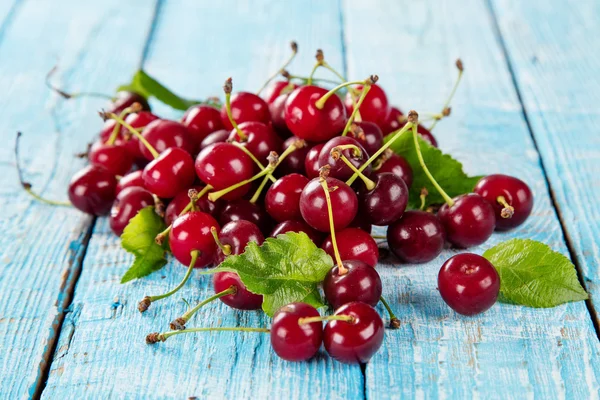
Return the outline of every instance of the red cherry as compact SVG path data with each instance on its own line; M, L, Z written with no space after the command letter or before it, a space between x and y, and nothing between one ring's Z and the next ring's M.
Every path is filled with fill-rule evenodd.
M445 204L438 210L438 216L445 230L447 236L447 240L457 247L466 248L479 245L483 243L490 237L494 230L495 224L495 217L493 208L484 198L474 193L470 193L453 198L454 204L452 207Z
M243 253L248 243L253 242L261 245L264 241L264 236L256 225L251 222L244 220L238 220L227 223L223 226L218 236L219 240L223 246L227 247L229 253L225 255L222 249L217 249L215 261L217 265L224 261L228 255L238 255Z
M170 225L190 203L189 192L190 189L194 189L198 192L202 192L203 186L192 186L181 191L171 200L165 211L165 224ZM208 194L205 194L196 201L196 205L200 211L207 213L216 218L224 207L224 202L220 199L215 202L208 200Z
M219 225L215 219L210 215L200 211L191 211L179 217L175 220L169 233L169 243L171 251L177 260L182 264L187 266L191 264L191 251L199 251L200 253L194 265L197 268L209 266L213 261L217 250L217 246L211 232L211 228L214 227L219 231Z
M196 143L200 143L211 133L224 128L220 115L220 111L212 106L199 104L191 107L185 112L182 118L182 123L188 130L193 139Z
M142 209L149 206L154 205L154 198L150 192L140 187L130 187L125 189L118 194L110 212L109 222L111 229L117 236L121 236L124 229L132 218Z
M323 240L323 234L317 231L308 225L305 221L301 220L289 220L277 224L269 236L272 237L276 237L281 234L284 234L288 232L304 232L312 240L315 245L319 246Z
M195 150L196 145L190 135L186 127L179 122L159 119L149 123L142 133L143 137L155 148L159 154L170 148L180 148L184 150L189 154L193 154ZM146 159L153 161L154 157L141 141L139 144L140 150Z
M123 144L127 149L130 154L135 160L146 159L140 148L140 144L139 139L135 136L131 135L128 129L124 127L121 127L120 138L123 138ZM139 111L141 112L129 114L126 116L125 121L132 127L137 130L143 129L153 121L157 120L160 118L148 111Z
M247 122L253 121L268 124L271 118L269 112L268 106L266 102L258 96L252 93L246 92L239 92L231 95L231 111L233 119L238 125ZM225 105L224 104L220 112L222 122L225 128L229 130L234 129L228 117Z
M126 108L131 106L135 103L139 103L142 107L143 111L144 110L150 111L150 107L145 97L135 92L127 91L119 91L116 95L108 109L108 111L118 115Z
M143 173L144 187L161 198L172 198L179 192L192 185L195 179L194 168L194 163L190 155L182 149L174 147L166 150L157 158L151 162L144 168Z
M500 288L500 278L494 266L485 258L476 254L468 253L462 253L454 256L447 260L440 269L438 276L438 288L443 299L452 309L461 314L469 316L481 313L489 309L497 300Z
M251 293L246 287L235 272L220 272L213 275L213 287L216 294L234 286L237 292L218 298L225 304L233 308L243 310L251 310L260 309L262 305L263 296Z
M230 201L224 208L220 214L219 220L222 226L231 221L245 220L251 222L259 227L262 232L266 234L272 229L272 222L268 214L259 206L244 199L237 199L239 200Z
M143 179L142 175L143 171L139 169L138 171L134 171L122 177L119 181L116 187L116 195L126 188L131 187L140 187L145 188Z
M98 216L106 215L109 211L116 194L116 188L117 182L114 175L103 168L91 165L76 173L71 180L68 190L68 195L71 203L78 209L86 213Z
M422 139L429 143L430 144L434 147L438 147L438 145L437 141L430 131L426 128L423 125L419 124L417 130L417 132L421 135Z
M320 182L320 178L313 178L305 187L302 192L300 199L300 210L303 218L310 226L319 231L324 232L330 232L330 218L324 190ZM330 189L337 188L330 193L332 208L333 223L336 231L340 230L348 226L352 221L356 215L358 208L358 200L354 191L342 181L334 178L328 177L327 184Z
M390 108L386 94L378 84L372 85L359 110L362 120L372 122L378 125L383 125L387 118ZM345 104L349 115L353 110L353 102L351 94L347 92ZM358 91L362 91L363 85L359 85L354 88Z
M433 214L421 211L411 210L404 213L401 219L393 223L388 227L387 234L387 240L390 250L401 260L407 263L422 263L430 261L437 257L444 248L445 238L445 232L438 218Z
M321 151L325 144L318 144L314 146L307 152L305 160L305 171L308 178L317 178L319 175L319 171L320 167L318 159Z
M342 180L348 180L355 172L340 158L336 159L331 154L331 150L339 146L348 145L356 146L360 151L360 155L356 154L353 149L346 149L341 152L355 168L359 168L369 157L369 155L360 143L354 138L346 136L337 136L325 143L320 152L318 160L318 165L323 166L329 164L331 168L330 171L330 176ZM371 169L370 165L362 172L366 175L370 175Z
M382 147L383 143L383 135L381 130L375 123L367 121L364 121L355 123L363 130L360 134L356 135L351 130L348 135L356 139L363 147L366 150L367 154L371 155L378 151Z
M272 128L262 123L252 121L239 124L239 129L248 137L244 140L241 140L236 130L232 130L229 137L229 141L236 141L240 143L244 146L264 165L267 163L267 158L272 150L280 154L281 151L282 141L272 129Z
M279 177L294 173L305 174L305 160L308 153L311 148L308 144L301 148L298 148L292 152L285 158L280 163L276 171ZM292 136L284 141L282 149L286 149L299 140L296 136Z
M396 107L391 107L390 111L384 121L379 124L383 134L387 135L402 128L404 124L400 122L404 114Z
M290 174L278 179L269 189L266 194L265 201L265 208L269 215L278 222L282 222L288 220L297 220L302 218L299 204L302 191L309 181L305 176L298 174Z
M261 95L262 99L268 104L270 105L279 97L284 94L288 94L299 86L288 81L274 81L265 88ZM282 93L285 89L286 93Z
M528 185L520 179L511 176L500 174L494 174L482 178L477 184L474 191L488 201L492 206L494 210L496 219L496 229L501 230L511 229L522 224L528 217L531 213L533 206L533 195ZM508 208L499 201L505 202Z
M199 149L200 151L209 146L213 144L218 143L226 142L230 135L230 131L222 129L211 133L204 138L200 144Z
M338 266L334 266L328 273L323 282L323 289L327 300L335 309L350 302L359 301L374 306L379 302L382 292L382 283L379 275L373 267L359 260L345 260L342 265L348 269L346 273L342 275Z
M125 147L113 144L111 145L100 142L96 142L90 149L88 156L90 163L103 168L115 175L123 176L131 170L133 163L133 159Z
M336 240L340 256L342 261L349 260L358 260L372 267L376 267L379 257L379 251L376 242L370 234L358 228L353 228L349 227L336 233ZM333 258L335 258L331 235L323 243L320 247Z
M365 212L370 222L374 225L385 226L399 219L403 214L408 203L408 189L404 181L397 176L391 173L382 173L374 176L375 187L371 190L361 189L359 195L361 203L361 210Z
M291 303L281 308L274 314L270 330L271 344L276 354L281 358L288 361L304 361L313 357L318 351L322 343L322 335L323 329L321 321L300 324L300 318L320 317L318 311L313 307L304 303Z
M388 173L392 173L402 179L403 179L409 189L411 187L413 180L413 172L411 167L409 163L402 157L394 153L388 153L386 157L388 158L380 165L378 169L373 171L377 174Z

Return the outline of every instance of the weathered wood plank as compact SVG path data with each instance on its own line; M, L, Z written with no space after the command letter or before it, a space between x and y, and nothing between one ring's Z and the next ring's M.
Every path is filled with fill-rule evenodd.
M538 155L527 127L486 3L482 1L466 1L459 6L454 2L364 2L349 0L343 6L347 42L349 74L354 78L377 72L392 101L406 110L438 111L455 78L454 61L459 55L466 64L465 78L453 104L452 117L438 125L435 133L442 148L464 162L468 172L475 174L503 172L520 177L531 185L536 197L533 215L523 226L511 232L494 235L486 245L470 250L480 253L489 247L512 237L527 237L542 241L567 254L558 218L552 206ZM415 266L400 266L395 259L379 269L384 281L384 294L389 296L401 317L403 327L397 332L388 331L383 348L366 367L367 398L427 397L480 398L592 398L598 395L600 373L599 360L600 347L584 302L543 310L499 304L483 315L472 318L460 317L445 305L436 289L436 279L441 263L456 252L448 250L430 264ZM575 142L575 133L566 133L583 119L593 125L591 105L598 91L591 90L597 81L588 84L588 103L570 97L567 82L561 83L563 98L589 112L573 114L552 125L555 136L544 140L551 141L563 135L547 152L553 151L557 158L583 147L566 145ZM549 52L537 52L539 58L565 62L562 72L593 52L592 39L576 45L576 40L585 36L582 29L569 42L581 52L565 54L551 48L560 31L546 37ZM548 17L532 9L528 24L520 22L521 31L513 32L512 41L523 45L523 36L534 36L537 41L552 30ZM538 81L533 74L523 70L530 87L545 86L541 96L557 88L555 72L549 66L547 80ZM523 12L506 5L505 31L514 29L513 17ZM556 175L567 172L570 181L563 194L579 184L576 171L557 168ZM554 20L566 31L565 13L556 10ZM518 49L530 59L535 43L531 38L529 46ZM591 205L591 190L588 197L581 198L581 218L586 198ZM595 72L594 64L584 64L589 75ZM582 7L577 13L594 14L591 8ZM584 18L566 17L573 25ZM570 3L568 7L577 9L580 3Z
M598 236L600 216L596 206L600 193L597 175L600 157L600 139L597 133L600 129L600 116L598 104L600 97L600 44L597 39L600 34L600 3L593 1L584 1L573 4L561 3L555 4L539 1L526 2L494 1L493 7L514 74L557 206L563 224L566 229L566 235L591 297L596 319L600 308L600 297L598 257Z
M16 130L24 131L21 158L26 179L47 197L65 199L67 185L73 173L83 165L83 161L74 159L74 154L84 149L101 125L95 110L104 105L103 100L85 99L74 102L64 102L46 88L44 82L45 73L59 60L61 68L56 78L70 90L88 90L111 91L112 87L128 78L139 59L139 49L145 37L145 29L151 18L152 11L139 6L148 2L139 1L125 5L118 1L111 0L96 4L65 0L58 8L54 3L39 1L23 1L7 19L0 42L0 110L0 134L4 145L0 149L0 175L1 185L0 198L3 214L0 224L3 234L0 238L0 354L0 398L20 398L32 396L39 390L53 348L80 268L93 219L73 209L52 207L40 204L28 197L19 186L12 149ZM8 2L3 2L0 8L3 14Z
M143 342L147 333L168 328L168 322L187 309L181 297L193 303L213 293L210 278L198 276L171 300L155 304L142 316L135 307L144 295L162 292L176 284L183 277L184 267L173 262L162 271L140 281L119 286L120 277L131 263L131 259L119 246L118 239L111 234L105 220L100 220L94 230L73 303L73 311L68 316L44 395L45 399L62 397L67 394L78 397L167 398L185 398L192 395L201 398L288 398L302 399L309 397L350 399L363 397L363 375L359 367L341 365L322 355L308 363L285 363L272 352L268 335L252 333L210 333L177 338L156 346L148 346ZM228 1L209 4L190 0L181 2L165 2L162 6L144 67L152 74L176 91L191 97L219 95L224 79L231 75L237 89L256 90L267 76L288 56L288 41L295 38L299 43L302 57L292 70L307 73L314 61L313 52L318 47L323 47L331 64L342 65L338 3L315 1L309 3L265 1L251 3ZM269 326L269 319L259 312L235 312L218 301L205 309L189 326ZM177 115L163 106L155 109L165 115Z

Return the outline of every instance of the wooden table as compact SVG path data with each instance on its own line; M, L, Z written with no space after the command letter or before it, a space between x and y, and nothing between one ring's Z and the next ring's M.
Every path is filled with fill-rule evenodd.
M600 71L600 1L565 2L541 0L389 1L152 1L3 0L0 4L0 96L2 234L0 240L0 398L181 398L375 398L598 398L600 377L600 346L598 340L599 227ZM322 48L329 62L357 80L375 72L395 105L422 111L438 111L454 80L453 60L460 55L466 66L465 79L453 103L452 117L439 123L435 133L442 149L462 161L471 174L508 173L528 181L536 195L532 217L517 230L495 235L484 245L471 250L478 253L508 238L525 237L542 241L572 258L592 300L544 310L498 304L481 316L465 318L449 310L436 291L436 275L442 262L456 252L449 250L427 265L400 266L392 259L379 267L386 294L402 319L401 329L387 332L382 350L364 367L335 363L323 353L308 363L285 363L272 352L267 335L247 333L220 333L183 336L154 347L144 344L145 334L166 328L167 322L187 308L181 297L195 303L212 291L208 279L196 275L177 299L156 304L143 316L135 308L142 296L174 286L184 271L174 263L146 279L120 286L119 279L131 262L103 218L92 218L74 209L45 206L29 197L19 188L12 149L16 130L23 130L22 157L26 178L47 197L65 199L66 184L85 161L73 158L102 126L96 112L105 103L92 97L66 102L43 86L45 73L58 62L57 84L69 90L111 92L140 66L180 93L194 98L220 94L223 80L232 75L236 89L256 90L287 56L291 38L300 44L300 57L293 66L295 73L308 74L316 48ZM259 312L235 312L216 301L193 324L199 326L235 325L268 326L270 320ZM177 118L178 114L158 103L152 106L162 116Z

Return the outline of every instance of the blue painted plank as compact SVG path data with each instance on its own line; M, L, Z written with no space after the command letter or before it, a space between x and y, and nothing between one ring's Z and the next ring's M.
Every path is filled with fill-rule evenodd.
M463 161L468 172L474 174L502 172L520 177L532 186L535 196L534 214L524 225L508 233L496 234L484 245L470 250L477 253L512 237L532 238L546 243L564 254L568 254L556 213L551 203L540 161L522 114L522 110L485 2L472 0L461 3L433 1L366 2L346 0L344 6L349 75L356 79L376 72L393 102L405 110L438 112L456 77L454 61L459 55L467 66L464 81L453 103L452 116L439 124L434 133L439 140L441 148ZM387 333L383 348L366 367L367 398L415 398L592 398L598 396L600 373L600 346L585 304L581 302L544 310L498 304L481 316L469 318L457 315L444 304L436 288L437 274L442 262L457 252L448 250L435 260L424 265L401 265L394 259L385 260L379 269L384 283L384 293L392 302L403 322L400 331ZM575 40L585 35L579 30L570 45L581 53L563 53L550 46L555 36L548 37L548 49L537 56L570 66L591 54L595 57L592 34L584 44ZM576 126L575 119L565 119L562 124L551 124L555 134L553 138L557 159L579 147L571 144L582 131L567 132ZM512 41L523 46L523 38L535 32L538 39L554 29L546 15L531 10L528 22L520 22L522 31L513 32ZM588 104L569 96L567 81L559 86L564 96L582 107L592 107L599 91L590 89L597 80L588 83ZM534 74L524 71L531 86L546 88L542 95L556 89L558 77L539 82ZM515 7L506 3L506 31L512 31L514 18L529 6ZM556 10L556 20L567 30L564 14ZM599 16L584 6L575 15ZM578 120L592 121L590 114L572 114ZM597 75L598 69L584 63L584 70ZM591 191L582 201L593 204ZM580 2L568 4L570 9L578 9ZM572 188L577 180L563 179ZM587 155L596 150L589 143ZM575 25L580 18L569 17Z
M92 98L67 103L50 92L44 85L44 75L59 60L61 68L55 79L69 90L88 90L111 91L114 86L127 79L136 66L152 11L142 6L146 1L129 2L126 6L115 0L95 4L66 0L58 7L49 1L23 1L9 13L0 38L0 133L3 145L0 149L0 200L3 216L0 220L0 359L0 398L21 398L33 396L39 388L58 334L57 330L63 317L79 271L92 219L73 209L52 207L40 204L25 194L19 186L12 149L16 130L24 131L21 158L26 179L48 198L65 199L67 185L73 173L85 163L74 158L74 154L83 150L102 125L95 111L105 103ZM9 2L2 2L0 13L5 16Z
M582 1L575 4L552 4L540 1L522 2L494 1L493 6L529 121L535 137L566 234L587 287L590 292L596 319L600 308L600 284L598 260L598 238L600 214L596 206L600 193L597 175L600 157L600 138L597 133L600 129L600 116L598 104L600 97L600 44L597 39L600 34L600 3L596 1Z
M253 333L215 333L181 336L155 346L146 345L144 340L146 333L168 329L168 322L186 310L182 297L193 303L212 295L211 278L195 275L191 283L172 299L154 304L143 316L137 311L136 304L144 295L165 292L183 277L184 267L172 262L162 271L140 281L125 285L118 284L120 277L133 261L119 246L119 241L110 232L103 218L95 227L73 302L74 312L68 316L44 394L44 398L59 398L67 395L90 398L185 398L192 395L201 398L277 398L303 399L307 397L350 399L363 397L363 375L359 366L347 366L334 362L323 353L308 363L290 363L280 360L271 349L268 335ZM307 74L314 62L313 53L321 46L332 64L342 65L338 4L323 1L285 3L273 1L247 2L226 1L210 4L190 0L181 2L163 2L144 67L153 75L175 90L190 97L219 95L224 80L232 75L236 89L256 90L289 54L288 43L293 38L300 43L301 60L292 69ZM218 301L206 308L189 326L269 326L269 319L260 312L242 312L229 309ZM164 115L177 115L164 108L156 107Z

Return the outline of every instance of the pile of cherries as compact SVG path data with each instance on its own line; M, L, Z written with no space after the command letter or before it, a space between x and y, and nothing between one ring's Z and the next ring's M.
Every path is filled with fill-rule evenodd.
M381 279L375 268L379 257L378 245L371 234L372 225L387 226L387 246L404 263L423 263L435 259L448 244L462 249L483 244L495 230L506 230L522 224L531 212L533 200L530 188L518 178L498 174L484 177L471 192L451 199L430 174L421 156L421 165L446 202L437 210L406 210L414 170L405 159L387 148L399 135L414 135L416 150L421 155L416 134L433 146L438 145L430 130L419 123L417 112L403 113L399 108L391 106L375 75L362 81L344 82L330 91L313 78L297 78L284 71L285 80L271 81L259 95L248 92L232 93L231 78L224 83L225 103L220 110L202 103L187 110L180 121L163 119L152 113L146 99L134 93L121 92L113 106L101 114L106 120L97 141L88 150L90 164L73 177L68 192L71 203L81 211L98 216L109 214L110 228L118 236L141 209L153 205L169 227L156 238L160 244L166 240L174 257L189 268L180 286L165 294L145 297L139 304L140 312L178 290L189 277L192 269L217 265L228 256L242 253L249 242L263 243L264 239L288 232L302 232L334 258L335 264L322 284L327 302L337 311L331 316L322 318L314 307L296 302L282 308L275 314L270 332L273 348L282 359L297 361L312 358L323 342L328 353L341 362L367 362L383 341L383 321L374 308L380 300L389 311L392 324L399 324L383 298ZM481 256L463 252L446 261L439 272L438 287L445 302L460 314L473 315L491 308L498 296L500 280L495 268ZM249 292L236 273L224 272L213 274L214 295L171 322L172 332L148 335L149 344L183 332L234 328L184 328L187 321L204 305L217 298L229 306L241 310L261 309L262 296ZM331 69L319 51L316 67ZM447 105L434 122L450 113ZM460 78L463 63L457 63ZM393 139L384 145L385 135Z

